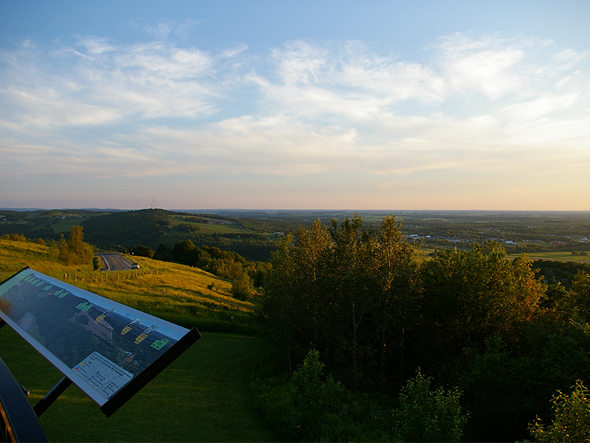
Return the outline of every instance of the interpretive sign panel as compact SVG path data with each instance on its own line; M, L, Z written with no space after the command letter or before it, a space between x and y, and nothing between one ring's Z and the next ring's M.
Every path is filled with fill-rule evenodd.
M0 285L0 306L9 305L0 312L0 317L34 347L69 379L100 405L105 415L110 415L158 373L199 338L200 334L195 328L189 330L34 271L26 267Z

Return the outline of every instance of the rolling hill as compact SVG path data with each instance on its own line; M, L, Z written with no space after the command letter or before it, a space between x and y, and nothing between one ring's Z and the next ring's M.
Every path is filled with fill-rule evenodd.
M162 243L170 249L177 243L188 239L198 246L205 245L233 251L252 261L262 261L270 259L270 252L275 249L276 236L247 229L235 219L209 214L196 214L155 209L133 211L121 211L61 210L21 212L17 211L0 211L0 234L20 234L30 239L56 240L69 232L72 226L79 225L84 229L84 240L102 250L124 251L131 247L142 245L155 249Z

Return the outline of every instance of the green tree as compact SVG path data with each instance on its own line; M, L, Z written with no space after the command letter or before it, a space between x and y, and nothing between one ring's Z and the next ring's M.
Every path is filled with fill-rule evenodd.
M373 307L374 302L373 298L374 288L370 286L374 281L370 278L373 264L372 255L374 247L372 234L362 231L362 218L356 214L352 219L347 218L343 220L339 227L334 219L330 231L334 244L330 261L330 290L334 292L333 298L339 302L334 307L340 307L338 316L342 318L341 323L350 325L341 332L342 347L348 350L351 359L350 363L354 376L359 372L359 361L363 356L363 349L360 343L363 339L363 334L368 333L368 329L362 327Z
M67 246L70 252L79 257L82 253L84 248L83 235L83 230L82 226L72 226L68 237Z
M64 264L69 265L73 263L74 259L72 254L68 247L68 244L63 234L60 234L60 239L58 243L59 254L59 258Z
M552 407L554 415L551 425L544 425L537 416L537 420L529 425L529 431L536 441L543 442L577 442L590 441L590 399L589 392L580 379L572 388L572 393L568 395L559 390L552 398Z
M289 370L292 370L293 362L302 359L310 349L318 349L328 320L324 308L328 303L324 289L326 258L332 245L326 227L317 219L310 230L298 229L295 236L289 234L282 239L277 250L273 252L272 267L266 279L260 309L271 338L287 359Z
M174 261L189 265L193 265L197 262L198 256L198 250L194 243L190 240L185 240L178 243L173 247L172 252L172 257Z
M394 358L398 362L397 366L399 375L400 386L404 378L404 364L406 329L411 329L417 315L417 307L415 285L415 279L417 267L414 257L414 249L401 233L401 224L393 217L387 217L383 219L379 230L376 234L377 241L371 255L375 264L375 300L373 318L375 325L375 331L379 345L379 359L381 390L385 389L387 377L394 377L391 362Z
M421 352L422 364L428 364L429 371L433 373L443 367L453 370L464 349L482 343L497 332L508 345L514 344L520 338L524 327L538 314L538 303L544 292L544 287L535 277L531 262L524 256L509 261L504 250L499 244L489 243L483 246L474 245L471 252L454 250L439 253L434 259L423 262L420 272L421 306L422 317L417 347Z
M237 278L232 281L232 288L231 286L232 296L237 299L244 301L249 300L253 293L253 287L252 280L248 274L248 273L244 271Z
M460 403L461 392L457 389L447 390L440 388L432 390L431 385L432 379L423 375L419 370L416 376L408 381L399 395L400 406L393 411L393 417L394 423L398 423L398 430L402 441L411 442L441 442L445 441L456 442L461 440L463 429L468 420L469 415L462 411Z
M568 312L572 315L581 319L586 322L590 322L590 274L580 270L576 275L572 283L572 286L569 292L566 304Z
M130 247L130 252L135 255L137 256L141 256L150 258L154 258L155 252L152 248L144 246L145 245L139 245L139 246L131 248Z
M299 229L294 236L287 236L273 255L272 269L266 279L261 311L265 317L272 336L280 342L279 346L286 346L290 365L291 350L297 350L297 361L312 348L321 351L326 363L339 378L347 383L381 385L391 381L392 367L396 367L396 377L400 382L397 387L401 386L405 330L416 306L413 287L416 266L412 247L400 232L400 224L392 217L386 217L378 230L362 228L362 217L356 215L338 224L334 219L329 230L317 219L310 229Z
M302 363L287 382L276 386L271 386L255 383L256 400L266 417L277 429L282 434L285 441L350 441L349 427L345 426L348 420L346 403L347 392L342 385L329 376L324 375L325 366L320 360L318 351L310 350Z
M72 264L91 264L94 254L93 249L91 245L83 241L83 228L80 226L72 226L67 241L62 234L58 243L59 255L60 260L65 264L69 265Z
M60 251L59 250L58 244L55 240L51 240L49 244L47 252L48 256L51 261L57 261L59 258Z

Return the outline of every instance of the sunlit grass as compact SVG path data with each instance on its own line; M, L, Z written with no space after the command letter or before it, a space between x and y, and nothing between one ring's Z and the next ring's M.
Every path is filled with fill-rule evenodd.
M56 441L276 441L276 437L254 409L250 389L250 375L253 368L263 360L269 351L263 339L255 336L210 331L256 332L249 315L253 312L253 304L232 299L230 295L231 283L199 269L140 257L132 257L141 266L140 270L115 272L93 271L91 266L68 266L49 260L46 247L32 243L3 240L0 244L0 282L27 266L61 280L67 275L67 282L92 292L186 327L196 326L204 336L110 418L104 416L97 405L75 386L70 386L42 416L41 421L50 439ZM34 406L60 379L63 375L7 326L0 329L0 355L19 383L31 392L30 401Z
M252 303L237 300L231 297L231 282L220 278L198 268L141 257L132 257L133 261L140 263L140 269L127 271L94 271L90 265L67 266L48 259L47 247L29 242L19 242L3 240L0 244L0 282L27 266L37 271L107 298L189 328L195 326L200 330L245 332L251 333L256 330L251 316L254 311Z

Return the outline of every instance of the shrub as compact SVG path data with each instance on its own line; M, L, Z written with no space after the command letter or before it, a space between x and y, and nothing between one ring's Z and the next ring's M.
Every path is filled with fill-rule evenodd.
M285 384L271 383L271 385L259 383L255 384L257 402L266 417L282 435L283 440L313 441L328 440L351 440L351 431L347 425L346 414L347 410L345 398L346 394L344 387L330 376L323 377L324 364L319 361L319 351L311 350L297 370L292 375L289 381Z
M96 256L93 259L93 268L94 270L98 270L102 269L102 262L100 258Z
M394 423L398 423L398 428L401 440L409 442L460 441L464 427L468 419L468 414L463 413L459 401L461 394L457 389L446 391L441 388L431 390L431 378L427 378L418 371L416 377L409 380L399 394L400 406L393 411Z
M573 388L572 392L569 396L560 391L552 397L553 409L555 416L550 426L544 426L538 416L535 422L529 424L529 431L536 441L543 442L573 442L590 441L590 404L589 391L584 385L582 381L578 380Z

